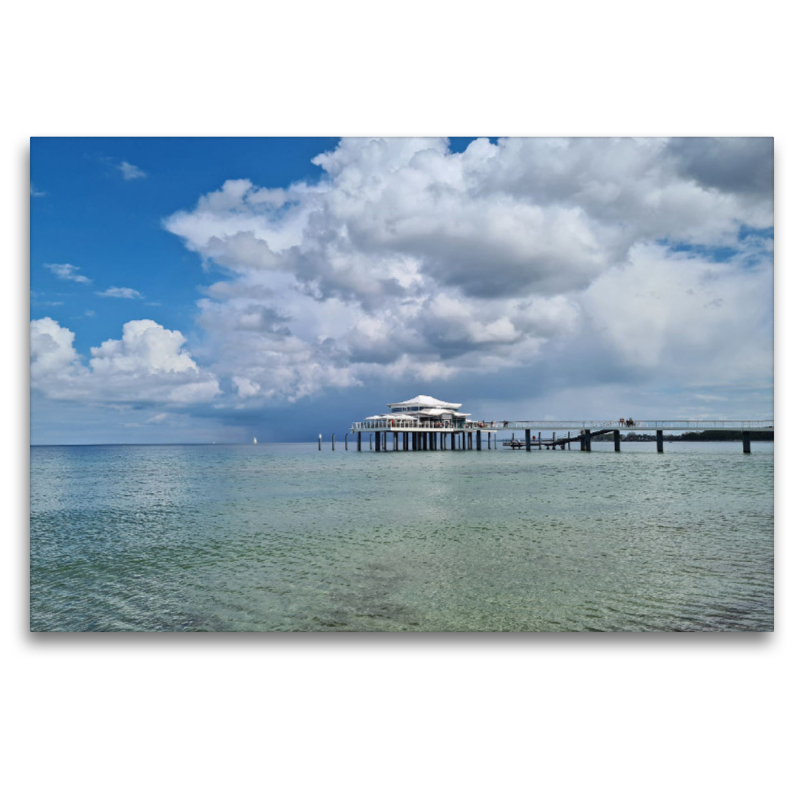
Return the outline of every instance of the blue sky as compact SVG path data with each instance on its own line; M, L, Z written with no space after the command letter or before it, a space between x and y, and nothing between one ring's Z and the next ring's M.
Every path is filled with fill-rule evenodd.
M744 418L772 416L773 153L771 139L566 139L40 138L31 140L31 197L32 443L304 440L345 431L350 422L421 392L460 403L477 418Z

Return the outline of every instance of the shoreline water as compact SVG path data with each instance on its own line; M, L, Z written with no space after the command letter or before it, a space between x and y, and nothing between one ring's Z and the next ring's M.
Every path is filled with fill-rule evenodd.
M744 456L738 443L687 443L658 455L651 443L632 442L615 454L612 443L596 443L592 452L537 450L523 456L504 456L510 450L404 452L405 458L336 449L318 453L316 442L265 445L39 446L31 450L31 630L309 631L314 630L402 631L771 630L773 626L773 443L754 443L752 455Z

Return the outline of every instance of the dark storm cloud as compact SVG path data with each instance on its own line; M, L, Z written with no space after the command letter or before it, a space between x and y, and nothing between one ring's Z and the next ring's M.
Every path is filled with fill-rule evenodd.
M693 179L704 186L726 192L750 194L768 197L773 191L774 157L774 140L770 137L754 138L679 138L670 141L669 152L675 156L680 174Z

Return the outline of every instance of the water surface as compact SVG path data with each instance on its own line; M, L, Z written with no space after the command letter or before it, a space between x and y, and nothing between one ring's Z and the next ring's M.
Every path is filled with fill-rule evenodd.
M31 447L31 630L39 631L765 631L773 628L773 444L753 442L751 456L742 455L741 443L665 443L665 454L655 453L655 443L624 443L617 454L610 443L593 443L593 452L492 450L378 453L308 445Z

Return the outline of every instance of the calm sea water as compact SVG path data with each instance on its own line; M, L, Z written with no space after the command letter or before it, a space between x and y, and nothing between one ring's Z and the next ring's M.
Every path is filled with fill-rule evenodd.
M365 452L318 450L316 445L31 447L30 629L38 631L761 631L773 629L773 444L754 442L752 456L743 456L740 443L666 443L664 455L655 453L655 443L624 443L618 455L611 444L594 443L593 452L565 451Z

